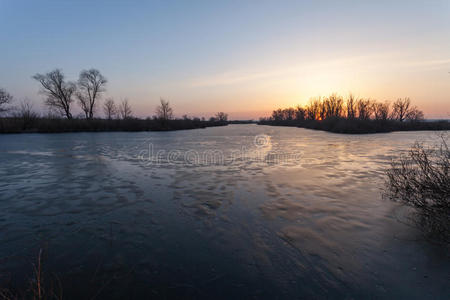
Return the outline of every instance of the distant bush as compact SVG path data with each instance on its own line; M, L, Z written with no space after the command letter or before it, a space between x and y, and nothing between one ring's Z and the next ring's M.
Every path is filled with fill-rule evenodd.
M403 203L416 209L417 218L414 220L419 224L421 228L430 233L443 237L446 241L450 241L450 153L446 137L442 136L441 145L427 149L423 144L417 143L413 146L407 155L402 155L391 163L391 167L387 171L386 191L385 195L392 199Z

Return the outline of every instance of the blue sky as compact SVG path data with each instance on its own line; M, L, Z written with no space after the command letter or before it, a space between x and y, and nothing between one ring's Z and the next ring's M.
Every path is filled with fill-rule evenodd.
M0 34L2 42L0 49L0 86L6 89L18 99L29 98L40 108L42 101L38 84L31 79L32 74L61 68L70 80L75 80L82 69L96 67L109 79L107 94L117 100L128 97L137 116L152 115L160 96L172 102L176 115L209 115L219 110L228 111L233 118L254 118L266 114L274 107L306 103L310 97L337 92L345 95L349 92L386 101L408 96L431 117L446 117L450 111L450 1L195 1L36 1L0 0Z

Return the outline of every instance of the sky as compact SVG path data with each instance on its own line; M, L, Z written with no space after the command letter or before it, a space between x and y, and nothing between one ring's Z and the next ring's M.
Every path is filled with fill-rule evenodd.
M114 0L98 1L41 1L0 0L0 87L10 92L18 100L28 98L36 108L43 110L43 96L39 94L39 84L32 79L32 75L61 68L68 80L76 80L81 69L98 68L108 80L107 90L103 98L112 97L117 101L128 98L136 117L152 116L161 96L170 101L176 116L210 116L219 111L227 112L231 119L254 119L269 115L274 108L306 104L311 97L326 96L335 92L344 96L350 93L383 101L406 97L425 112L426 118L450 118L450 1L248 1L118 1Z

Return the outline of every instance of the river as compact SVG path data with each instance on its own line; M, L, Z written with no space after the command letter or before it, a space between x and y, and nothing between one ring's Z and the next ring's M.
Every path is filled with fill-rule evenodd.
M407 222L407 210L383 197L384 173L392 158L408 150L415 141L434 142L438 134L431 132L401 132L365 135L344 135L298 128L249 125L231 125L223 127L169 132L137 132L0 135L0 287L28 289L40 248L44 277L48 284L57 282L66 299L182 298L237 299L351 298L443 299L450 295L450 259L447 248L427 239Z

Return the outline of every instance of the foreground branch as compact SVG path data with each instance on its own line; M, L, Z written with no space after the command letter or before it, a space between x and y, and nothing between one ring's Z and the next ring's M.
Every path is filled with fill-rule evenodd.
M427 148L422 144L416 143L406 155L402 155L391 163L391 168L387 170L386 194L390 199L402 202L404 204L415 208L416 215L415 222L425 231L434 235L438 235L448 241L450 241L450 153L447 141L447 136L442 135L440 146Z

